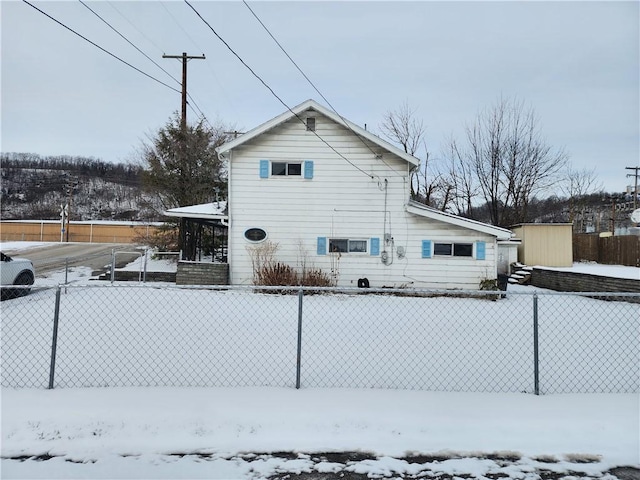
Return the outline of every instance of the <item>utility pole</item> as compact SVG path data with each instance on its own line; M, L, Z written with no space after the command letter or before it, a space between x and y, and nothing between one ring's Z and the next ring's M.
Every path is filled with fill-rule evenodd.
M630 177L635 177L635 183L633 195L633 204L634 212L637 208L638 192L638 177L640 176L639 171L640 171L640 167L625 167L626 170L634 170L634 173L628 174L625 176Z
M187 101L187 64L188 60L193 59L205 59L205 55L203 54L200 56L190 56L185 52L183 52L182 55L167 55L163 54L163 58L182 59L182 104L181 127L182 131L186 131L186 123Z
M66 242L69 242L70 219L72 206L73 194L75 190L78 186L78 180L69 177L66 185L68 197L66 205L64 208L66 216Z

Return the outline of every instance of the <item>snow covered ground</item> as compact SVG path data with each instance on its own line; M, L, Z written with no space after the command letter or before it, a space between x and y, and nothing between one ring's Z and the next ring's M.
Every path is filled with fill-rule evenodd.
M536 395L513 393L452 393L400 390L243 387L231 388L144 388L1 389L1 478L195 478L232 479L283 478L358 478L375 477L402 478L428 477L493 479L500 477L526 479L574 477L613 479L618 466L640 467L640 396L636 394L592 394ZM70 280L82 281L91 273L80 269L71 273ZM55 274L44 281L59 282ZM626 470L638 478L640 470Z
M638 396L629 394L578 395L472 394L392 390L240 388L113 388L109 389L2 390L2 478L215 478L246 479L263 478L283 472L332 472L351 471L377 476L398 476L424 471L479 478L502 474L515 478L536 478L537 469L597 478L614 466L638 464ZM330 453L359 452L352 460L331 458ZM272 452L296 452L287 456ZM405 459L412 455L424 458Z

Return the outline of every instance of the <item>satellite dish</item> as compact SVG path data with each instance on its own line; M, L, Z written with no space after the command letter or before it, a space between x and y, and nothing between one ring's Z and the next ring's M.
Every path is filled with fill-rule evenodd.
M638 224L640 223L640 208L638 209L637 209L632 212L630 217L632 222Z

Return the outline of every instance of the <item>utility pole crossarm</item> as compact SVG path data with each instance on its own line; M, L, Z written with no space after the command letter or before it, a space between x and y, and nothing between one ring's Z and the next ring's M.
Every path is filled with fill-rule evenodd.
M187 64L188 60L193 59L205 59L205 55L203 54L200 56L193 56L187 55L187 53L183 51L182 55L169 55L163 54L163 58L176 59L182 59L182 105L181 124L181 128L183 131L186 130L187 95Z

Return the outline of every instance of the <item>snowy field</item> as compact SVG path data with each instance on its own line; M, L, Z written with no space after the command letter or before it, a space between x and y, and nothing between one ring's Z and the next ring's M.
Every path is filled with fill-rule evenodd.
M640 398L637 393L563 394L433 392L413 390L369 388L321 388L305 386L301 389L270 387L147 387L28 389L2 388L1 478L208 478L233 479L282 478L339 478L348 473L354 478L472 477L482 479L504 477L527 479L571 477L613 479L612 468L622 466L640 467ZM596 317L628 318L630 309L638 310L637 305L577 298L577 302L594 302L585 306L573 304L558 315L573 325ZM2 304L3 377L11 366L4 355L16 346L5 344L10 311L20 305L13 300ZM517 286L506 299L495 302L461 299L472 316L484 304L501 308L528 296L516 295ZM344 345L304 353L328 361L323 368L344 373L345 363L332 363ZM129 304L111 319L119 323L148 311ZM338 323L350 299L346 296L334 310L318 319ZM96 306L71 319L73 330L82 326L82 319L91 319ZM49 295L33 294L18 300L33 304L50 301ZM90 273L80 269L71 273L71 281L82 284ZM632 323L630 333L619 336L621 341L638 338L638 325ZM182 345L178 351L198 357L200 347ZM295 297L282 300L270 295L276 312ZM171 301L160 303L161 298L171 296L162 288L155 300L166 311ZM492 321L490 325L513 324L518 319L502 314L501 322ZM259 371L280 361L268 358L255 364ZM75 287L65 295L87 295L91 288ZM50 344L50 309L46 313L47 329L43 345ZM450 299L415 299L444 301L441 312L451 311ZM594 360L579 356L572 358L571 364ZM61 282L55 274L44 282L49 285ZM638 365L638 352L632 349L630 361ZM319 297L304 304L312 311L313 301L325 301ZM255 338L265 337L266 330L253 332ZM477 368L478 361L471 358L470 368ZM260 311L253 311L245 318L254 318ZM74 311L88 302L76 302ZM451 371L463 378L468 372ZM192 296L191 305L203 301ZM529 369L528 356L521 368ZM368 313L382 309L380 303ZM100 361L112 366L108 357ZM241 295L232 291L226 298Z

